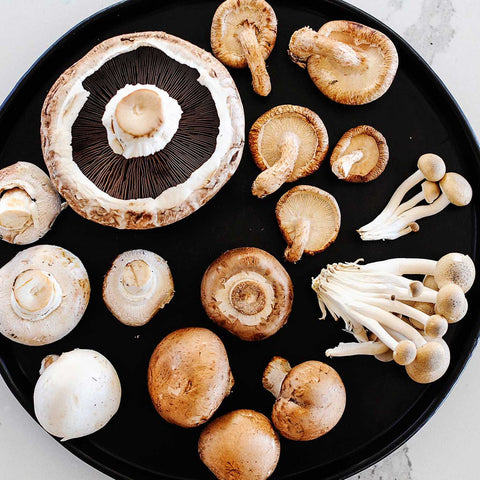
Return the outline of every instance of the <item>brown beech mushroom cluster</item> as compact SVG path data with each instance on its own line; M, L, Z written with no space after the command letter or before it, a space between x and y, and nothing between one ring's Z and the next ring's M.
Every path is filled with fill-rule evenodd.
M385 170L389 157L389 150L384 136L378 131L371 126L361 125L347 131L341 138L333 150L330 161L332 172L340 179L348 182L357 183L362 183L371 181L377 178Z
M248 66L251 72L253 88L256 93L262 96L267 96L271 90L271 84L265 62L274 48L277 32L277 21L275 13L271 6L263 0L225 0L217 9L213 18L211 29L211 45L213 53L221 62L230 67L237 68L244 68Z
M307 361L292 368L286 359L279 357L274 357L266 367L263 377L263 386L274 395L276 399L272 413L272 421L277 430L285 437L291 440L302 441L313 440L327 433L338 423L344 412L346 403L346 394L344 385L339 375L333 368L319 361Z
M0 170L0 239L10 243L21 245L34 243L46 234L64 207L59 196L50 179L40 168L33 164L25 162L18 162Z
M450 172L446 173L446 167L444 162L439 156L429 153L421 156L417 163L418 170L404 181L397 189L384 209L374 220L358 229L361 239L365 241L378 240L393 240L412 232L418 232L420 228L417 222L420 219L437 214L451 204L458 206L465 206L469 204L472 198L472 188L464 177L456 173ZM406 194L422 181L421 191L402 204L402 201ZM423 201L427 204L417 205Z
M464 294L472 287L475 276L475 267L470 257L457 253L449 253L438 261L412 258L396 258L364 265L358 263L337 263L329 265L313 280L312 287L317 295L324 319L328 310L335 320L342 318L347 328L354 336L358 343L341 343L336 347L326 351L327 356L373 355L384 361L392 358L397 363L405 366L410 377L420 383L433 382L442 376L448 368L450 356L447 344L440 339L448 330L448 324L460 321L467 314L468 304ZM423 282L408 279L403 275L420 275L428 276ZM387 356L390 350L393 356Z
M374 101L383 95L389 88L395 76L398 65L398 55L395 47L391 40L381 32L361 24L349 21L331 21L323 25L317 32L307 26L298 30L291 36L288 53L291 59L302 68L306 68L312 80L322 93L335 102L351 105L361 105Z
M253 195L263 198L277 190L286 182L292 182L311 174L317 170L325 157L328 150L328 135L324 124L316 113L304 107L293 105L280 105L269 110L256 120L249 133L249 144L253 159L257 165L262 171L253 183L252 190Z
M284 257L289 261L294 263L300 260L304 253L313 255L324 250L334 242L340 229L341 216L339 207L334 197L325 191L313 186L299 185L286 192L279 200L276 207L276 217L281 231L287 244Z
M201 297L203 306L207 314L215 323L244 340L253 341L262 340L274 334L287 322L293 304L293 286L289 275L280 263L271 255L265 251L251 247L244 247L231 250L226 252L215 260L208 268L203 276L201 288Z
M163 258L150 251L142 250L133 250L122 253L115 259L109 271L105 277L103 287L103 298L108 308L119 321L127 325L136 326L144 325L173 298L174 290L173 278L167 263Z
M216 419L203 429L198 444L198 450L201 460L219 480L265 480L271 476L277 465L280 454L280 442L278 436L267 417L255 411L242 409L231 412Z
M209 330L202 328L184 328L173 332L168 335L158 344L151 357L148 369L148 388L153 403L158 413L168 422L186 428L195 427L207 422L218 408L225 397L229 394L234 382L225 348L219 337Z

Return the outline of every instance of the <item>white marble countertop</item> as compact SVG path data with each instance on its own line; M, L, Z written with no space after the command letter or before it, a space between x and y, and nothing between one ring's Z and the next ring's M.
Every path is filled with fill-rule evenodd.
M350 2L372 14L393 28L415 47L432 66L456 98L476 132L480 132L480 90L478 82L480 77L479 34L480 2L476 0L350 0ZM455 388L426 426L402 447L377 465L354 477L360 480L473 480L480 477L478 466L478 453L480 445L480 412L476 405L480 400L480 384L477 373L480 369L480 349L477 348ZM0 81L0 102L4 99L21 76L52 42L85 17L104 7L113 4L116 0L0 0L0 14L2 21L0 32L0 63L2 70ZM0 378L0 478L4 480L30 479L41 480L99 480L109 478L81 461L64 449L38 426L19 405Z

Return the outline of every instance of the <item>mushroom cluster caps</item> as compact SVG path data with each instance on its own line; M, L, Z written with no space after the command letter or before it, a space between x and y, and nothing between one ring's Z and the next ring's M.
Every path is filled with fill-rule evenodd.
M267 417L262 414L252 410L241 409L231 412L216 419L204 428L200 436L198 444L198 451L201 460L219 480L266 480L275 471L280 455L280 442L278 436Z
M335 102L351 105L361 105L374 101L380 97L388 90L392 83L398 67L398 54L392 41L384 34L367 26L354 22L341 20L325 23L317 32L308 27L295 31L291 38L288 52L291 59L303 68L307 68L309 75L321 92Z
M299 185L286 192L279 200L276 207L276 217L283 236L287 244L284 257L289 261L294 263L301 259L303 253L313 255L326 249L336 240L340 228L341 216L339 207L334 197L325 191L313 186Z
M102 428L108 423L118 410L121 398L121 385L115 369L106 357L95 351L84 349L76 349L58 356L50 355L44 359L34 392L34 408L37 419L42 427L53 436L62 437L62 441L85 436L95 432Z
M249 133L249 144L253 159L257 165L262 171L255 181L252 187L252 193L261 198L277 190L284 182L292 182L311 174L318 169L325 157L329 146L328 134L324 124L318 115L310 109L294 105L279 105L266 112L256 120Z
M34 243L47 233L62 210L62 202L49 177L36 165L26 162L18 162L0 170L0 239L13 244L24 245Z
M175 331L166 336L157 346L150 359L148 370L148 387L151 399L158 413L168 422L186 428L195 427L207 422L218 408L225 397L229 394L234 382L225 348L220 338L208 329L200 328L183 328Z
M268 95L271 90L271 84L265 63L274 47L277 33L277 21L275 13L271 6L264 0L225 0L217 9L212 20L211 33L211 44L214 55L225 65L235 68L244 68L248 66L251 72L253 88L256 93L262 96Z
M210 319L233 334L246 341L258 341L269 337L277 332L287 321L293 304L293 285L289 275L275 257L263 250L251 247L245 247L227 251L215 260L208 268L203 277L201 287L201 297L203 306Z
M263 386L277 398L272 413L272 421L277 430L285 437L291 440L304 441L314 440L330 431L340 420L345 409L346 401L346 393L344 385L338 373L331 367L319 361L307 361L292 368L286 360L280 357L274 357L266 367L263 377Z
M46 97L42 112L41 131L43 155L55 187L77 213L95 222L122 229L147 229L171 224L193 213L217 193L235 171L240 161L244 144L244 116L242 103L234 82L226 68L209 53L186 41L163 32L139 32L111 38L99 44L60 76Z
M58 246L38 245L22 251L0 269L0 333L12 340L19 343L32 346L45 345L56 341L68 334L78 323L86 310L90 295L90 285L88 275L80 259L70 252Z
M382 174L386 167L389 157L389 150L384 136L378 131L371 126L361 125L347 131L338 142L331 155L330 162L333 173L340 179L348 182L359 183L372 181Z
M119 321L127 325L136 326L144 325L161 309L170 302L174 294L174 284L170 269L166 261L158 255L149 251L139 249L125 252L117 256L105 277L103 285L103 298L109 310Z

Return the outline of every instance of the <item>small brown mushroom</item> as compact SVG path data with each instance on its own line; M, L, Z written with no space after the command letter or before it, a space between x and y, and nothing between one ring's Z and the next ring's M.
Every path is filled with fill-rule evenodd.
M461 287L452 283L444 285L438 292L435 307L435 313L447 319L448 323L455 323L463 319L467 312L468 308L468 303Z
M252 187L252 193L261 198L277 190L285 182L292 182L311 174L317 170L325 157L328 150L328 134L324 124L316 113L304 107L293 105L279 105L266 112L256 120L249 133L249 144L254 161L263 172L256 179Z
M276 214L278 224L288 246L285 251L285 258L289 261L295 263L302 257L303 253L313 255L324 250L334 242L339 232L341 216L339 207L334 197L325 191L313 186L299 185L286 192L277 203Z
M252 75L253 88L256 93L263 96L269 95L271 88L270 78L266 69L265 61L269 56L274 47L277 33L277 21L275 13L271 6L263 0L225 0L217 9L213 18L211 30L211 44L214 55L225 65L235 68L243 68L248 66Z
M187 428L195 427L204 423L211 417L218 408L223 400L230 392L234 382L225 348L220 339L212 332L203 328L184 328L173 332L166 336L157 346L151 357L148 369L148 388L153 403L157 411L167 422Z
M245 247L227 251L213 262L206 271L203 277L201 287L201 297L203 306L207 314L215 323L244 340L251 341L257 341L269 337L278 331L287 321L292 307L293 297L293 286L289 275L280 263L271 255L265 251L251 247Z
M443 287L449 283L453 283L459 286L465 294L472 286L476 275L475 266L472 260L468 255L464 255L459 253L454 252L443 256L437 263L435 269L435 274L432 278L434 282L439 285L434 289L438 290L438 287Z
M267 417L255 411L243 409L234 411L218 418L205 427L200 436L198 444L198 451L201 460L219 480L265 480L272 474L276 467L280 456L280 442L278 436Z
M332 21L323 25L318 32L306 27L295 32L291 38L288 52L292 60L303 68L307 68L309 74L316 85L327 97L339 103L353 105L359 105L371 102L383 95L389 88L395 76L398 65L398 56L395 46L387 36L380 32L364 25L348 21Z
M450 361L450 352L447 344L442 338L436 338L430 340L422 346L418 348L416 357L414 361L405 367L407 373L415 382L424 384L433 382L440 378L447 371Z
M389 150L384 136L378 131L371 126L361 125L347 131L341 138L333 150L330 160L332 171L339 179L349 182L356 183L368 182L377 178L385 170L389 157Z
M263 376L263 386L277 398L272 413L272 420L274 425L283 436L291 440L306 441L315 439L325 434L335 426L343 415L346 403L346 394L344 385L339 375L333 368L319 361L308 361L291 368L287 361L280 357L274 357L267 366Z

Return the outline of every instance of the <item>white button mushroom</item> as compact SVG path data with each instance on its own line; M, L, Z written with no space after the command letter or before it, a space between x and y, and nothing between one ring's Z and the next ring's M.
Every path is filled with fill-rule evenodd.
M92 350L76 349L58 356L51 355L45 358L42 364L41 374L35 386L34 395L34 408L36 417L40 424L46 431L55 436L61 437L63 441L88 435L97 431L106 425L118 410L121 397L121 385L117 374L111 363L101 354Z

